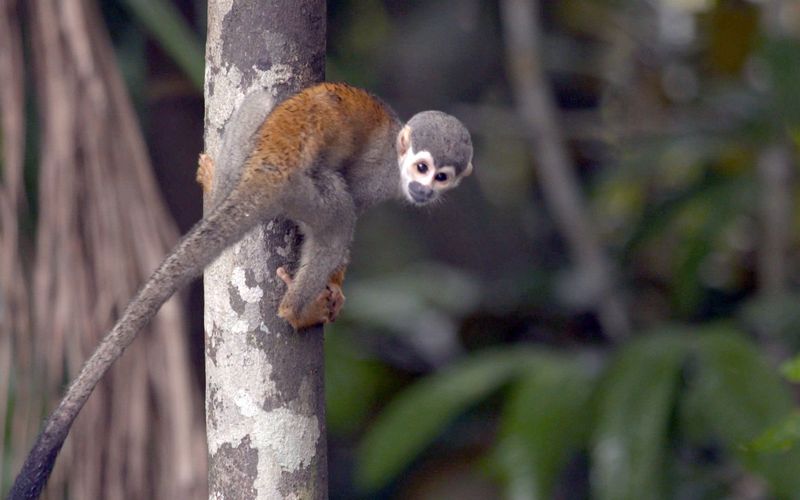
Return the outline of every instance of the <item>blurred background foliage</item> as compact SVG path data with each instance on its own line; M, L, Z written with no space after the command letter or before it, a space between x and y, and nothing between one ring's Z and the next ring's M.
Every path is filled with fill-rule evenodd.
M460 116L474 133L476 174L442 204L422 211L390 205L367 215L360 223L345 291L349 300L342 316L326 333L331 498L587 498L610 499L800 498L800 415L797 411L800 359L791 359L800 347L800 274L797 151L800 135L800 4L789 0L569 0L542 2L536 15L524 20L535 35L543 78L522 84L510 65L517 55L508 18L515 1L340 0L328 2L328 78L367 87L394 105L403 118L420 109L440 108ZM200 215L199 192L188 191L202 134L202 59L205 3L198 0L103 0L101 4L129 90L134 97L165 198L184 231ZM541 85L557 111L547 126L560 132L555 146L567 154L582 214L609 272L579 261L553 202L553 185L542 177L541 133L524 114L525 85ZM619 296L628 328L610 332L602 319L602 295ZM195 291L192 340L198 385L202 383L201 314ZM28 198L35 206L35 180L28 181ZM2 475L4 490L11 476L7 469ZM25 175L36 178L34 161Z

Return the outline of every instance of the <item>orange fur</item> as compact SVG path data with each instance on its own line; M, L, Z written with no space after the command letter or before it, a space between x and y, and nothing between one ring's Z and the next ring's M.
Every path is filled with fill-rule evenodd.
M343 284L347 267L346 265L343 265L335 271L329 278L329 283L335 284L340 286Z
M311 326L333 322L337 319L339 313L345 302L346 298L343 293L342 288L347 265L343 265L332 274L326 287L308 307L299 314L281 305L278 310L278 316L290 323L296 330ZM277 276L288 286L292 286L293 280L284 267L280 267L276 271Z
M357 157L370 135L391 125L394 117L384 104L366 91L341 83L322 83L306 89L282 102L271 112L258 131L255 147L245 166L243 177L244 185L274 186L287 180L294 170L309 168L313 161L323 161L330 165L340 165L346 163L348 159Z

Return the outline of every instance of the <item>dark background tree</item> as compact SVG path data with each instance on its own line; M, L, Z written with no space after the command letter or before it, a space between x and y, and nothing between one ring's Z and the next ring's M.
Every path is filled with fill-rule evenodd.
M178 237L159 192L137 117L97 3L80 0L58 1L45 0L17 5L4 1L4 24L15 27L7 33L6 52L25 50L5 59L4 78L19 81L25 77L34 84L3 100L3 112L15 118L4 121L6 160L3 165L4 207L17 212L18 221L4 220L2 232L13 260L4 254L4 289L16 288L2 308L4 342L12 348L3 371L5 417L4 440L15 452L3 455L3 478L12 477L39 429L43 415L60 399L66 379L71 379L142 283ZM183 305L177 299L167 303L140 342L132 346L88 402L76 424L51 483L48 496L59 498L67 491L76 498L119 498L124 496L174 498L193 496L205 489L205 453L199 388L191 379ZM32 104L28 110L27 136L19 132L27 99ZM27 145L26 172L19 176L19 152ZM27 193L22 195L21 186L27 179ZM23 26L28 37L20 39Z
M327 78L365 86L389 101L404 118L421 109L441 108L463 118L474 134L476 174L441 205L422 212L399 206L386 206L361 219L345 290L349 299L341 319L325 333L331 498L693 498L796 498L800 492L797 401L792 385L800 379L800 362L791 361L800 344L796 161L800 122L800 6L791 1L701 0L428 1L343 0L328 2ZM46 190L49 121L65 111L56 104L45 105L43 89L20 98L24 77L40 86L59 84L39 76L37 25L17 33L20 4L27 24L47 1L2 2L0 69L3 138L0 261L0 409L2 456L0 489L5 490L47 402L36 394L55 398L67 376L57 363L80 363L95 340L58 344L41 324L37 304L66 299L37 293L32 245L44 245L40 232L53 225L52 192ZM184 231L200 214L200 192L190 189L202 135L202 44L206 7L203 1L99 1L165 200ZM202 387L201 305L192 300L189 340L197 389ZM67 310L86 327L74 332L72 323L58 323L65 334L104 331L104 319L78 308ZM139 441L114 448L111 432L95 449L142 453ZM93 489L116 480L95 468L69 480L98 481ZM155 440L171 428L164 419L150 416L146 435ZM119 226L117 248L132 235L161 234L152 227L140 230ZM101 256L112 263L133 261L104 248ZM96 402L103 427L112 421L105 402ZM85 137L92 122L86 114L78 122ZM614 315L629 325L614 332ZM93 242L80 232L70 242ZM126 404L147 400L127 393ZM103 278L106 286L123 287L118 281ZM60 345L81 349L65 355ZM556 165L562 180L548 176Z

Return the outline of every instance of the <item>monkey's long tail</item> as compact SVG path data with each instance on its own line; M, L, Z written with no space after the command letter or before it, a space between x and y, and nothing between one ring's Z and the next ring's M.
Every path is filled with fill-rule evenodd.
M202 272L205 266L212 262L221 251L239 238L265 216L235 202L236 196L230 196L188 232L140 290L111 331L105 337L88 360L60 403L47 420L13 485L8 496L9 500L33 499L38 498L51 472L57 455L61 448L73 422L96 385L108 369L134 339L137 334L155 315L163 303L180 288Z

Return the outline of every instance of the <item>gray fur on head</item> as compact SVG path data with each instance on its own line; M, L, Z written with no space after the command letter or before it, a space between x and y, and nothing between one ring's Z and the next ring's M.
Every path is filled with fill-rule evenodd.
M459 120L452 116L440 111L424 111L413 116L407 124L411 129L411 140L414 151L426 150L432 155L437 166L445 166L449 165L454 167L458 176L464 171L472 159L473 149L469 132Z

